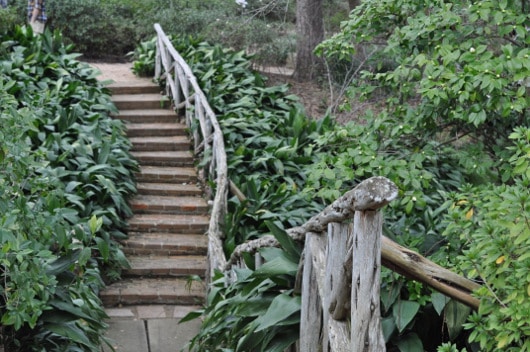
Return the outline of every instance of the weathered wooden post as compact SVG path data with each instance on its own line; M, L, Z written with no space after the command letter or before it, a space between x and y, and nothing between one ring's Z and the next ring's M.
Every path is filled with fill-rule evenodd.
M381 243L383 216L379 209L397 197L397 187L388 179L381 177L376 177L365 181L351 192L355 192L355 208L352 255L351 302L351 334L352 352L380 352L386 350L381 327L380 306Z
M397 197L397 187L385 177L372 177L345 194L303 226L312 233L307 233L305 242L302 286L302 307L299 352L377 352L386 351L380 323L379 301L381 258L382 214L377 210ZM327 231L327 237L322 238L320 234ZM351 318L350 324L346 321L349 314ZM347 222L353 218L353 225Z

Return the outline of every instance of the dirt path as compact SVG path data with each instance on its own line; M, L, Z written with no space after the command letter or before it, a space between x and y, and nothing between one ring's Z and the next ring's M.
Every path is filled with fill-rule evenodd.
M89 62L89 65L99 70L102 74L97 77L101 80L128 81L136 80L136 77L132 71L132 63L95 63Z

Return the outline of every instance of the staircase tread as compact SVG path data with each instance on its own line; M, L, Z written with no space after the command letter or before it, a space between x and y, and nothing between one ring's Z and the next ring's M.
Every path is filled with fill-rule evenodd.
M196 169L193 167L174 167L154 166L146 165L144 166L140 165L140 172L148 172L170 174L168 173L177 174L191 174L196 175L197 173Z
M189 145L190 141L188 137L183 135L176 135L172 136L140 136L130 137L129 139L133 144L138 143L151 143L155 144L164 143L180 143Z
M140 167L140 171L136 174L137 181L143 183L168 183L185 185L194 184L197 182L197 170L190 166L149 166L145 165Z
M145 214L134 214L128 221L128 230L132 232L156 232L185 233L197 233L201 234L207 231L209 224L209 216L205 215L187 214L153 214L147 213Z
M200 283L193 281L191 284L190 290L184 288L191 283L188 278L176 277L127 277L119 280L106 286L109 288L121 288L135 286L140 286L150 288L157 288L162 287L171 289L176 291L183 289L184 293L188 292L192 292L200 289L200 293L203 293L204 287Z
M106 308L105 310L108 316L113 319L122 320L154 319L167 319L172 318L181 319L189 313L201 309L201 306L188 304L184 305L170 304L141 304L137 305L133 305L118 307Z
M189 157L194 155L189 151L138 151L136 152L132 152L133 155L139 157L145 157L149 156L154 157L161 157L165 158L170 157L175 157L182 156Z
M193 266L202 267L206 264L206 260L205 256L201 255L177 256L145 255L147 256L130 256L128 259L132 268L141 267L167 267L171 268L178 267L183 264L187 264Z
M145 116L154 115L165 115L177 118L176 114L173 110L169 109L161 108L158 108L154 109L120 109L118 115L119 116L125 115L128 116L132 115L137 116L142 116L147 115Z
M128 255L164 255L168 256L185 255L206 255L208 246L208 237L203 234L189 234L167 233L143 233L129 233L127 239L121 241L124 252Z
M135 202L139 202L152 203L157 202L162 205L167 204L180 204L187 205L185 204L194 205L208 205L205 199L199 196L168 196L152 195L148 195L138 194L130 201Z
M134 278L122 278L121 280L111 284L101 291L100 295L103 301L107 302L107 306L114 306L126 304L130 305L147 304L174 304L185 305L196 304L204 300L205 293L205 289L202 283L195 281L190 281L186 278L180 277L148 278L144 277L138 277Z
M203 198L195 196L174 196L152 195L136 195L131 201L133 212L166 213L179 213L188 214L207 213L208 208L208 204Z
M129 256L128 260L130 264L130 268L125 269L123 273L124 276L145 276L147 275L151 277L156 276L184 276L195 275L204 276L207 269L207 258L203 255L191 255L169 256L141 255L143 256Z
M127 127L128 130L135 129L145 130L148 129L165 129L163 130L171 129L186 130L187 127L184 124L176 122L171 123L169 122L162 122L158 123L152 122L148 122L144 123L127 123L126 127Z
M159 87L158 85L154 83L151 79L147 78L137 78L139 79L132 80L116 81L108 85L108 87L112 88L117 87L141 87L145 86L150 87Z
M128 234L128 239L121 241L125 243L140 242L147 242L152 245L169 246L177 246L181 245L201 247L207 245L208 238L203 234L190 234L168 233L149 233L133 232Z
M118 94L112 95L111 99L113 102L132 101L136 102L145 101L150 101L154 100L167 101L168 99L167 97L162 95L158 93L133 93L131 94Z
M135 222L142 222L147 223L149 222L154 224L161 223L193 223L200 224L206 222L208 222L209 216L205 215L193 215L165 214L135 214L127 221L130 223Z
M153 191L157 191L166 192L166 194L171 194L171 192L183 192L197 194L202 194L202 191L199 186L195 183L185 183L187 182L179 183L167 183L145 182L138 182L136 186L139 194L146 194L144 192Z

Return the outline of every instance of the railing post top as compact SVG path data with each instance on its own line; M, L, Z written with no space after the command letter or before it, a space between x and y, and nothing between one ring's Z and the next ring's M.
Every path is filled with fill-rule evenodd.
M398 188L393 182L386 178L381 176L376 176L365 180L352 190L346 193L343 198L350 201L350 203L354 210L358 211L369 210L376 210L388 204L398 196Z

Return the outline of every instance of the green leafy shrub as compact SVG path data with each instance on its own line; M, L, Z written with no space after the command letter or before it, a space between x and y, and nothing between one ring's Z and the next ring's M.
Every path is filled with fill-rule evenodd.
M19 26L1 37L0 66L1 144L0 151L0 208L1 277L5 284L1 290L2 341L8 350L93 351L99 349L106 326L103 320L106 316L98 296L104 278L116 278L127 263L115 240L123 237L124 220L130 213L127 199L136 191L131 173L138 167L128 152L130 145L125 137L123 124L109 116L115 110L107 90L98 83L95 70L75 60L76 56L63 44L61 35L49 32L37 37Z
M249 196L247 201L231 198L225 251L229 254L236 244L265 234L264 220L279 220L285 228L294 225L365 178L376 175L388 176L400 188L400 199L387 207L385 234L410 248L416 249L442 264L459 270L460 260L455 259L467 244L460 238L443 235L447 223L443 219L460 193L467 194L470 189L482 190L499 183L518 184L512 167L503 161L511 158L509 135L517 125L528 125L528 36L524 29L528 24L528 16L523 13L519 3L504 1L467 2L447 3L443 1L402 0L398 1L365 1L352 15L339 34L321 46L321 50L342 63L349 63L356 50L366 49L375 53L355 61L359 68L348 93L344 108L369 99L379 104L359 117L356 122L343 126L336 126L327 119L317 123L305 120L292 106L293 102L280 87L264 87L262 76L245 73L249 63L243 54L205 45L178 47L192 66L217 113L224 129L232 180ZM470 310L422 286L385 271L383 275L382 299L385 336L389 348L407 351L435 350L439 346L478 350L477 343L490 347L494 345L482 330L464 331L463 324ZM518 335L511 329L498 337L505 347L517 346ZM518 171L528 170L528 161L521 151L515 165ZM462 231L458 222L453 233ZM433 342L433 331L441 332ZM472 318L473 324L479 325L478 318Z
M245 257L248 269L236 269L231 279L218 272L214 277L205 308L190 315L182 321L203 316L203 325L199 333L190 343L191 351L207 351L228 348L233 351L284 351L298 339L301 303L300 296L295 294L291 288L294 284L301 252L298 245L291 241L282 229L272 223L268 223L269 228L284 246L284 249L276 248L264 248L259 252L267 262L260 267L255 268L252 256ZM227 279L231 280L227 287Z
M528 302L529 287L528 282L528 269L530 265L528 250L530 243L530 166L530 129L525 127L516 129L510 136L515 144L510 149L512 156L509 161L512 168L514 182L508 185L476 187L454 196L451 209L447 217L447 229L445 233L451 243L461 243L463 248L459 255L454 254L455 248L450 249L448 254L456 256L455 266L470 277L484 283L482 288L475 293L480 300L480 309L472 315L465 327L471 329L470 340L480 344L480 350L495 351L520 351L530 348L530 333L526 327L529 323L528 312L530 308Z
M48 24L52 29L59 30L68 42L75 44L77 51L90 58L117 58L123 60L126 53L134 49L139 39L135 32L134 10L129 5L118 2L95 0L82 1L78 0L57 0L49 2L48 7L49 20Z
M4 33L11 29L14 25L19 24L19 25L24 23L18 14L15 7L0 8L0 33Z
M341 62L355 62L357 75L348 77L351 81L343 108L347 109L369 100L375 108L358 116L358 122L326 136L322 143L328 146L329 153L317 162L310 181L323 197L336 197L335 190L346 180L354 180L376 174L387 176L400 187L401 201L391 204L385 215L388 235L409 247L416 248L444 265L454 266L456 254L466 245L460 237L442 237L446 224L441 220L451 206L450 198L473 187L483 189L492 184L517 182L504 160L510 158L509 136L515 127L529 124L527 84L526 79L529 75L528 49L530 42L525 29L529 21L519 2L504 1L456 2L412 0L390 1L364 1L352 14L339 33L321 45L319 52ZM420 306L407 329L398 329L399 337L392 342L402 351L419 351L426 346L400 347L413 331L420 337L421 324L416 324L433 302L430 291L407 284L399 294L403 300L415 300ZM373 55L354 61L356 52L373 51ZM473 341L479 341L485 334L470 332ZM456 345L477 350L463 339ZM456 251L447 256L446 248ZM444 328L452 330L446 319ZM394 317L393 325L399 327ZM526 165L521 161L520 170Z
M155 73L154 69L156 57L156 42L157 38L153 37L150 41L143 41L136 47L134 51L127 53L133 59L133 63L132 70L135 75L142 77L153 77Z

